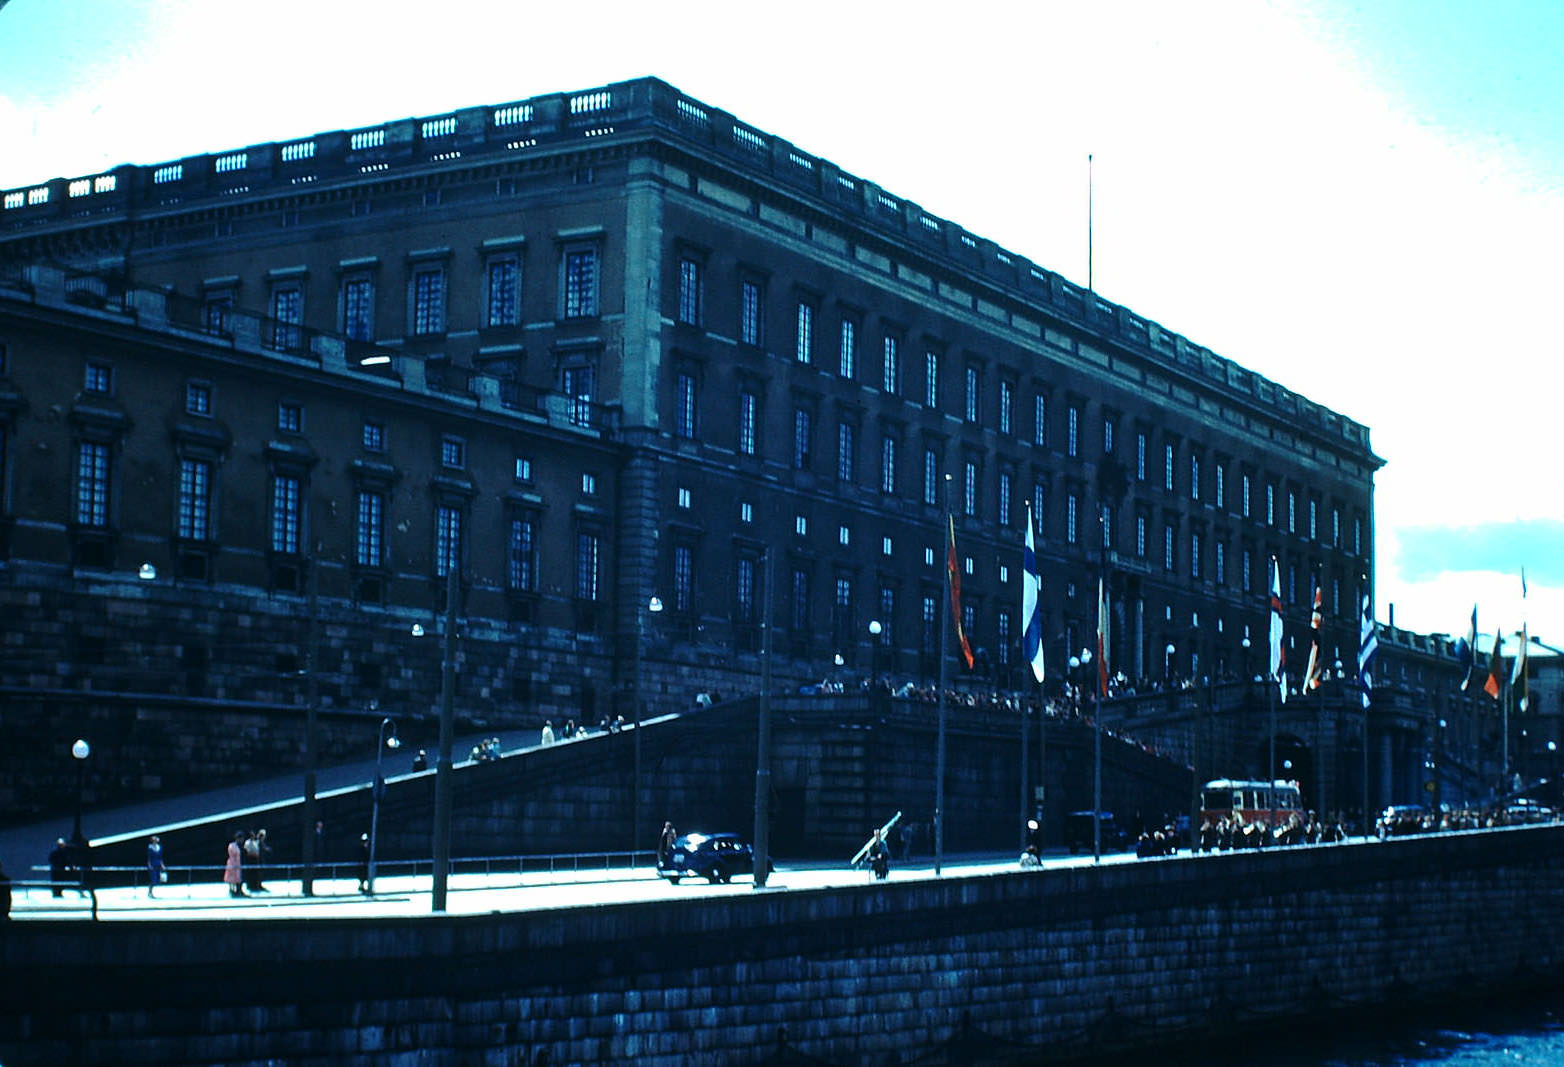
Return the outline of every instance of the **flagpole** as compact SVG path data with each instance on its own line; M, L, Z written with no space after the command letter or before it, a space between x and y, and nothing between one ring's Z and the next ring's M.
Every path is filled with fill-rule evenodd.
M1093 210L1094 206L1093 155L1089 152L1088 157L1088 292L1094 292L1093 269L1093 238ZM1089 314L1091 309L1087 309Z
M936 753L936 782L934 812L934 872L938 877L942 872L944 829L946 738L949 631L953 625L953 599L951 566L946 566L946 621L941 627ZM944 481L944 504L947 520L947 560L951 555L950 529L953 521L949 507L950 484L951 476L946 473Z

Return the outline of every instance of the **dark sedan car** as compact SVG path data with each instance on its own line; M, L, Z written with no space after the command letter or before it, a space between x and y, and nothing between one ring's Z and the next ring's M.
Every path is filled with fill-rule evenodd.
M706 877L713 884L729 882L735 873L751 873L753 869L753 847L736 834L730 833L707 834L690 833L679 836L674 842L668 856L659 859L657 873L675 884L684 876Z

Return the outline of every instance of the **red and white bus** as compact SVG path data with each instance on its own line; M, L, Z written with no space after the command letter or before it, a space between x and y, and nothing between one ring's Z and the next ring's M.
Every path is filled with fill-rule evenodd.
M1201 818L1214 824L1223 819L1236 817L1244 824L1259 822L1274 826L1285 826L1294 814L1303 822L1307 822L1307 814L1301 807L1300 787L1296 781L1278 781L1217 779L1207 782L1201 791Z

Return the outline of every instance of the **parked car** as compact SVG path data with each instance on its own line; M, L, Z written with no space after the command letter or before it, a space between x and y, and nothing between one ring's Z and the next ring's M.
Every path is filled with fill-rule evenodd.
M687 833L676 838L668 855L659 859L657 873L675 884L684 876L706 877L712 884L729 882L735 873L753 873L753 848L735 833L704 834L700 833Z
M1093 849L1093 813L1089 810L1068 813L1065 817L1064 837L1072 855L1082 851L1090 853ZM1127 833L1119 829L1113 812L1105 811L1099 813L1101 849L1106 852L1123 851L1128 847Z
M1511 824L1553 822L1557 817L1556 812L1551 808L1533 799L1522 797L1509 801L1504 810L1505 819Z

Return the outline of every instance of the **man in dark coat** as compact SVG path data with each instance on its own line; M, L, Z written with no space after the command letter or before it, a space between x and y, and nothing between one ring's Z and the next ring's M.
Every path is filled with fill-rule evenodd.
M65 882L70 864L70 857L68 847L64 838L57 838L56 844L49 854L50 881L56 884L52 888L52 895L56 898L62 897L63 891L59 883Z

